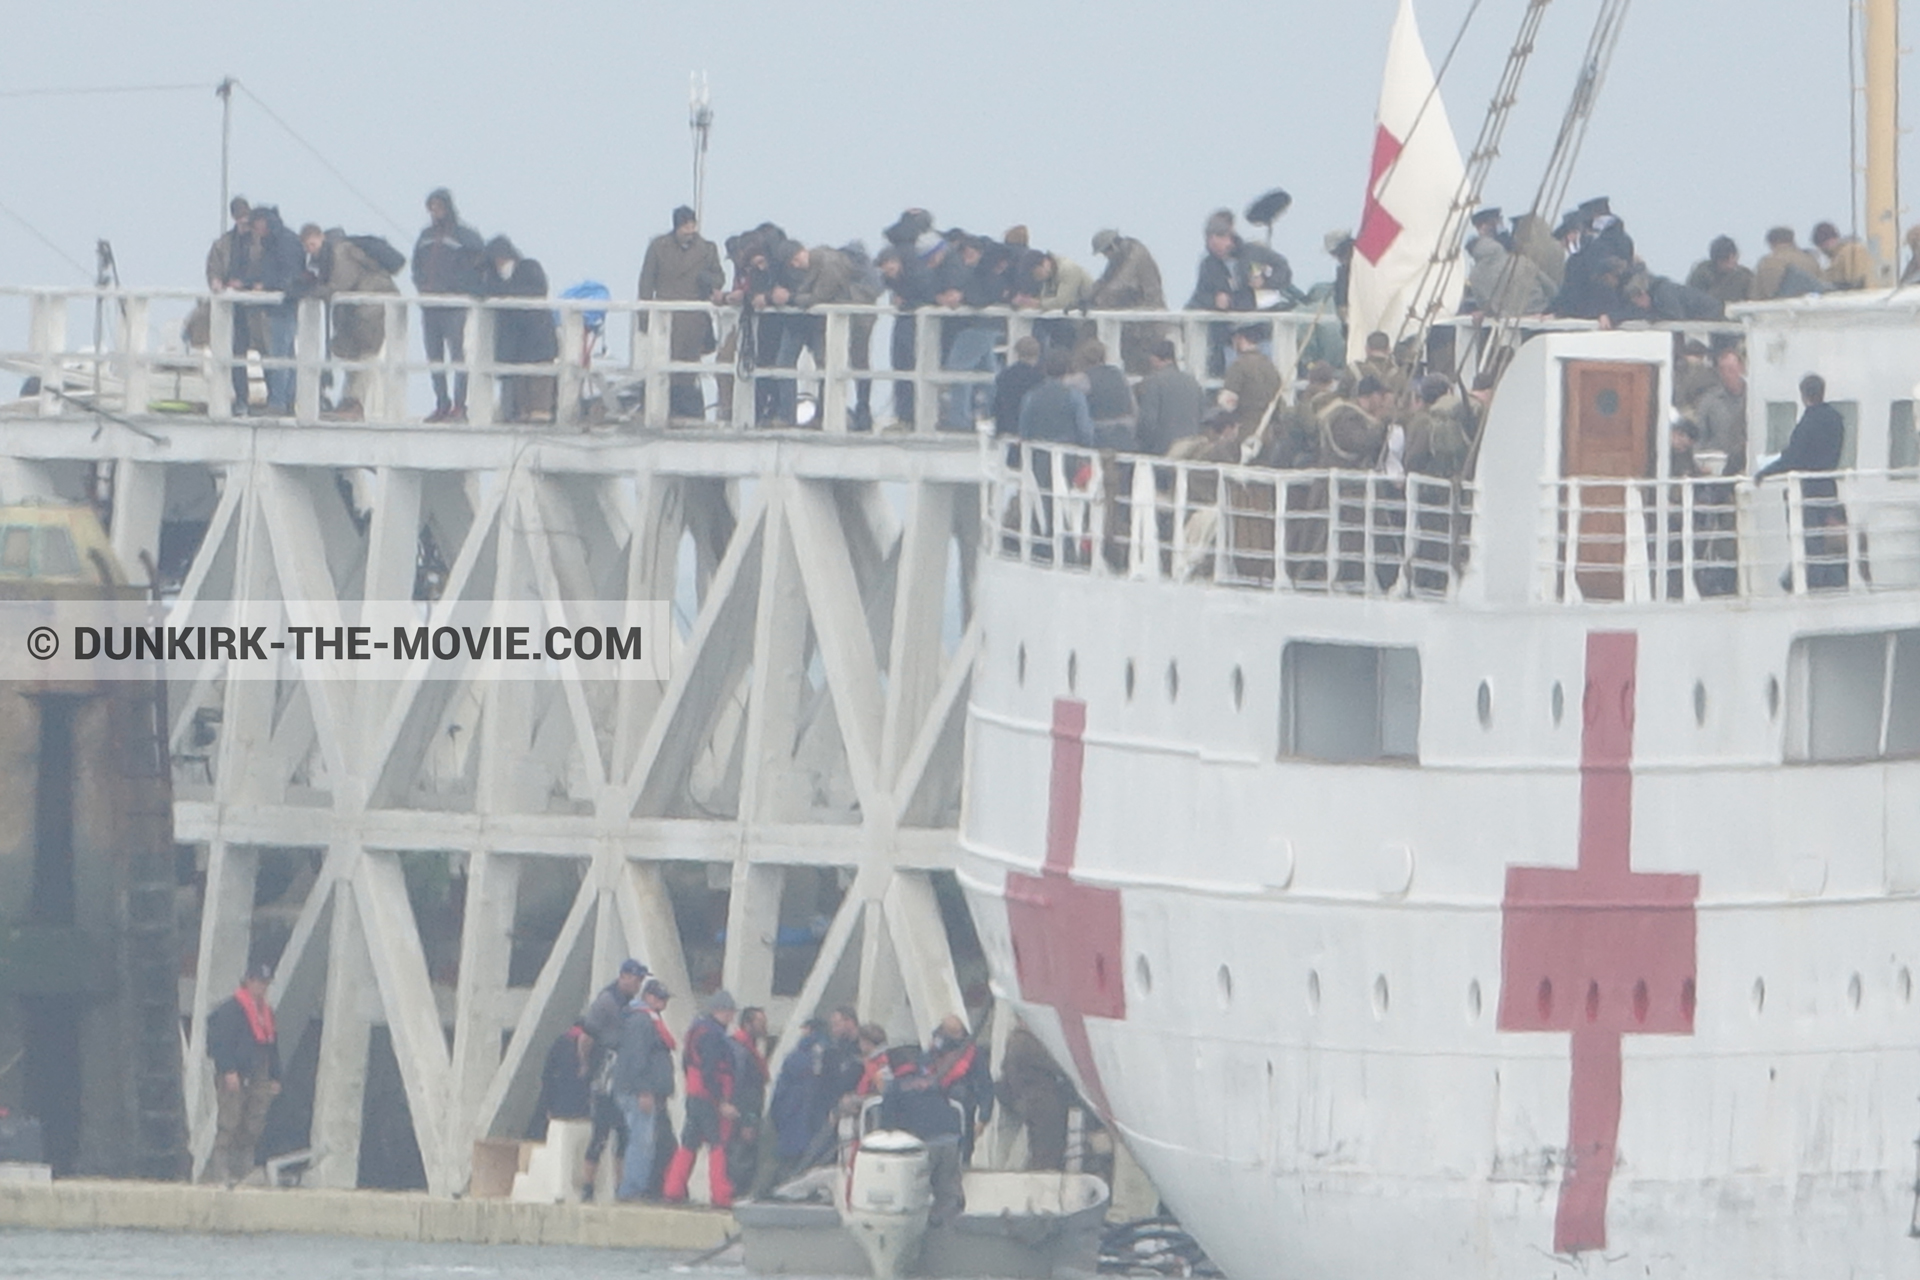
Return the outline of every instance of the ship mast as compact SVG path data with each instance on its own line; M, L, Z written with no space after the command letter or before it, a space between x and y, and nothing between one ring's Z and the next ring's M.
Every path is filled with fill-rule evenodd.
M1866 85L1866 152L1865 183L1868 243L1879 286L1892 286L1899 273L1900 242L1897 161L1898 113L1898 0L1864 0L1864 61Z

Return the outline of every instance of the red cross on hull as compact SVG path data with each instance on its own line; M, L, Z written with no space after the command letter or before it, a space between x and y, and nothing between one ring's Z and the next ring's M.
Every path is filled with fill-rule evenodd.
M1555 1224L1555 1250L1564 1254L1605 1246L1608 1193L1622 1104L1622 1037L1631 1034L1692 1035L1695 1003L1697 875L1639 873L1631 870L1632 753L1637 637L1631 633L1593 633L1587 637L1578 865L1575 869L1511 866L1507 870L1502 951L1502 990L1497 1025L1502 1031L1571 1032L1570 1132Z
M1121 967L1123 951L1122 905L1119 891L1078 884L1072 877L1079 831L1086 705L1078 700L1056 699L1053 711L1051 772L1046 853L1040 876L1008 873L1006 897L1017 979L1024 1000L1055 1007L1076 1071L1090 1099L1103 1116L1110 1113L1087 1033L1086 1018L1125 1019L1125 1001Z

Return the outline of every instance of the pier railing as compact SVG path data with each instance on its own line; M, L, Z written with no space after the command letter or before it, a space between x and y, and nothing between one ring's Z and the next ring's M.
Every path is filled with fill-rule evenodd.
M1474 489L1470 484L1414 474L1398 476L1347 470L1287 470L1160 458L1018 441L994 443L998 462L985 492L987 553L1006 559L1096 575L1170 581L1203 580L1230 587L1277 592L1335 593L1377 598L1446 598L1457 585L1472 520Z
M1667 481L1594 477L1561 479L1543 486L1546 534L1538 563L1543 596L1559 601L1688 601L1844 592L1859 593L1920 588L1920 471L1906 470L1784 474L1758 484L1745 477L1692 477Z
M992 382L1014 341L1031 334L1056 345L1102 340L1112 361L1134 364L1150 341L1172 339L1185 366L1210 388L1220 385L1218 364L1231 326L1263 326L1277 364L1291 368L1320 317L1313 313L980 310L853 305L755 310L701 303L572 298L417 297L382 293L287 300L273 293L0 287L0 363L29 389L12 412L57 416L91 408L116 414L193 413L219 421L246 415L249 405L235 401L234 371L245 371L252 409L265 408L265 373L286 371L293 387L284 416L300 424L320 422L351 374L367 421L415 421L435 405L430 379L467 382L466 421L479 427L494 424L518 404L522 420L585 427L603 423L731 429L798 425L836 432L878 427L971 431L990 408ZM553 325L559 355L551 361L513 363L496 359L496 339L508 316L537 311ZM348 307L378 311L385 342L373 353L351 360L332 353L330 313ZM462 315L463 358L429 363L419 333L421 310L455 309ZM675 317L704 316L702 354L675 359ZM910 424L894 413L894 386L911 387L914 409ZM966 343L968 367L954 367L962 329L985 330L990 341ZM514 379L545 384L531 397L499 394ZM278 347L264 334L276 324L284 339Z

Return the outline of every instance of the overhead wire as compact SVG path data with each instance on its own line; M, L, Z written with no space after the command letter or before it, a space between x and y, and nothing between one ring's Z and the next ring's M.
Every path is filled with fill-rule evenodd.
M0 90L0 99L11 99L147 93L203 91L210 86L203 83L187 84L159 84L147 85L52 87L25 89Z
M304 149L353 195L397 232L406 234L407 228L364 193L320 150L297 131L244 82L234 79L233 83L291 138Z

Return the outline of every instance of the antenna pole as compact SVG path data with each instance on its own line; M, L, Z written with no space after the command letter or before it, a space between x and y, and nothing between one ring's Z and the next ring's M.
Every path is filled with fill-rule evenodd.
M232 109L232 92L238 82L231 77L225 77L216 88L216 94L222 101L221 154L220 175L220 209L218 226L224 234L227 225L230 196L230 156Z
M704 223L704 188L708 147L713 118L709 85L705 72L690 73L690 96L689 121L693 150L693 205L697 218Z
M1898 0L1865 0L1864 59L1866 86L1866 229L1877 285L1892 285L1898 273L1900 243L1897 164L1898 118Z

